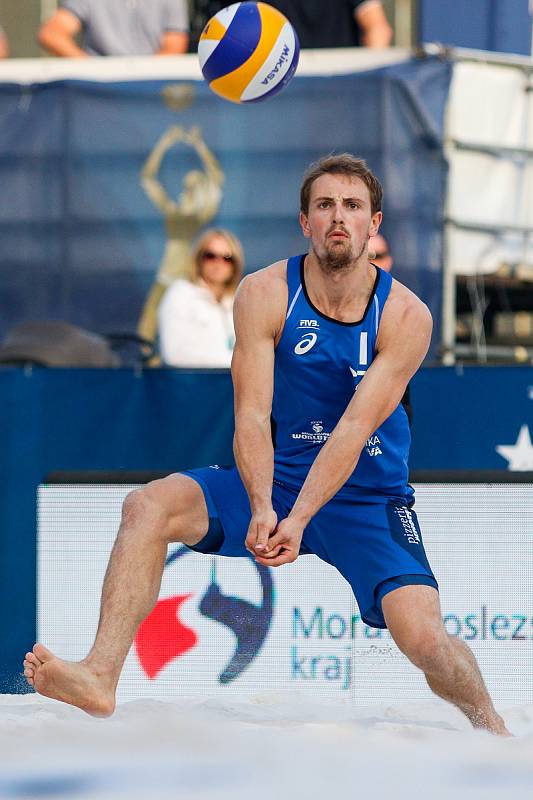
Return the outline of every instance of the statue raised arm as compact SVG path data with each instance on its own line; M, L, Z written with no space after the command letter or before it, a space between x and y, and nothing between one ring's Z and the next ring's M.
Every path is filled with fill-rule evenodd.
M145 303L138 326L139 334L150 340L154 340L157 329L157 308L165 290L177 278L190 274L191 262L191 243L198 233L217 213L221 202L224 174L216 158L206 145L199 128L195 126L188 131L181 126L173 125L162 135L144 164L141 174L141 183L147 195L164 217L167 241L156 279ZM182 190L176 200L172 198L159 178L162 161L170 149L177 143L182 143L194 149L201 163L202 168L189 171L184 176Z

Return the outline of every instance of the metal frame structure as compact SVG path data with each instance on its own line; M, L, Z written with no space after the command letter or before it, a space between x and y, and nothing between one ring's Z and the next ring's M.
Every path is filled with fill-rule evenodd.
M448 182L445 206L445 253L443 277L442 362L450 366L459 358L465 358L482 363L495 359L533 363L533 348L513 345L487 345L483 320L486 307L483 286L485 275L476 273L468 283L468 289L471 297L473 318L471 343L465 346L456 342L457 309L457 277L449 263L450 241L453 229L492 234L496 237L503 234L512 233L522 236L522 262L526 262L529 246L533 241L533 232L528 225L492 224L485 225L468 223L454 216L451 209L451 186ZM533 149L529 147L531 103L526 101L533 96L533 61L524 57L461 49L446 50L430 44L424 48L428 54L443 53L457 63L472 62L521 70L524 76L524 92L526 96L522 113L521 147L495 146L462 141L455 137L451 127L449 113L446 125L445 150L448 162L452 161L456 153L486 154L512 163L520 169L520 186L524 186L528 164L533 163ZM518 205L521 193L517 191L513 202Z

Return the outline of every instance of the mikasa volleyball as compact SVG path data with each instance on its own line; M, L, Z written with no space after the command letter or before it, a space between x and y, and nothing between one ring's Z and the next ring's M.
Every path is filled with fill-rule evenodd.
M293 77L298 63L299 53L299 42L294 28L283 14L264 2L237 2L221 10L209 20L203 31L199 42L198 53L202 72L211 89L220 96L235 103L248 103L266 99L280 91Z

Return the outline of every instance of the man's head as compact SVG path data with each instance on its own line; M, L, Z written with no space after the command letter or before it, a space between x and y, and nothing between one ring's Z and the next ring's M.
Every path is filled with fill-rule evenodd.
M373 174L364 160L356 157L349 153L343 153L338 155L327 156L310 165L304 176L300 192L300 210L304 215L308 215L312 187L315 181L323 175L329 174L360 178L367 187L370 195L371 209L372 215L381 210L382 198L382 188L380 182Z
M346 153L336 156L329 156L312 165L305 174L301 190L301 207L300 220L304 235L311 240L311 248L322 268L330 272L349 268L367 253L369 238L377 233L382 218L381 209L382 191L380 183L368 168L363 160Z

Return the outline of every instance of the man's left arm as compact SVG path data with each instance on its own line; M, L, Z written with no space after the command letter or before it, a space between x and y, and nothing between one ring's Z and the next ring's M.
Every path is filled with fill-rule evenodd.
M423 303L404 287L400 287L397 296L390 299L385 307L377 343L378 353L327 442L321 449L310 470L289 516L279 524L278 531L269 541L271 551L285 540L300 536L310 520L341 488L355 469L366 442L399 405L409 381L421 364L428 350L431 338L432 324L430 312ZM283 564L283 551L275 558L261 559L261 563L272 566Z
M189 39L189 20L187 0L163 0L164 28L156 55L177 55L187 52Z
M380 48L384 48L390 46L392 39L393 32L386 15L382 3L378 0L366 0L355 8L354 13L356 21L360 29L360 35L361 45L365 47Z
M155 54L160 56L167 55L179 55L187 52L189 38L188 33L179 31L167 31L162 36L159 49Z
M7 36L2 28L0 26L0 59L9 57L9 46Z

